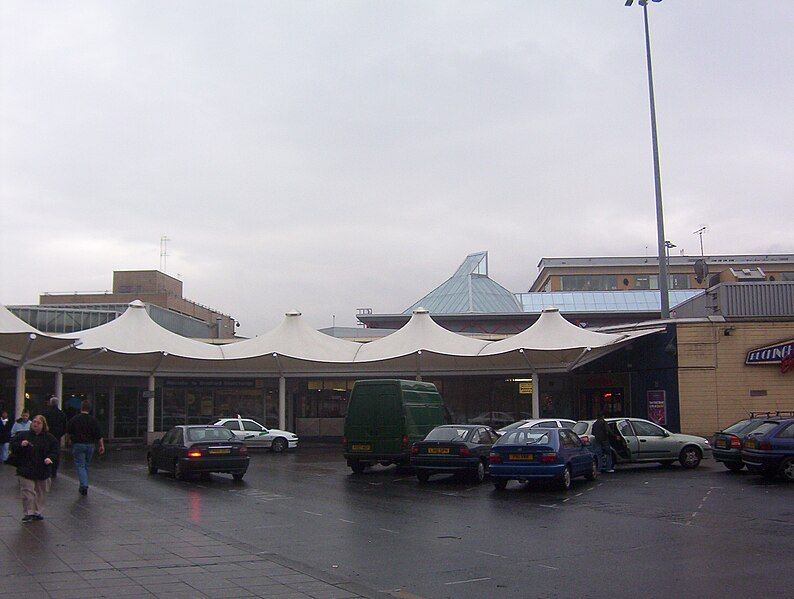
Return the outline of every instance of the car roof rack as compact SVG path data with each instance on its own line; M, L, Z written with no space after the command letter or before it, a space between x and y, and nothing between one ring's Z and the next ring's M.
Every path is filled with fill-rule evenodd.
M761 418L784 417L794 417L794 410L778 410L776 411L754 411L750 412L750 418Z

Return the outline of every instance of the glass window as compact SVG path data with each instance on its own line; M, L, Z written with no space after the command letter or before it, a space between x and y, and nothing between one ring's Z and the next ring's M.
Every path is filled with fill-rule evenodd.
M226 441L233 440L234 436L232 432L222 427L208 427L206 428L189 428L187 434L188 440L193 442L208 441Z
M162 444L173 444L176 438L177 429L173 428L175 429L172 429L164 436L162 440Z
M251 420L243 420L242 422L243 426L243 430L248 431L262 432L263 427L257 423Z
M790 424L789 426L780 432L776 436L777 438L790 439L794 439L794 424Z
M562 447L566 448L573 449L577 448L578 446L569 435L567 431L561 430L560 429L559 434Z
M617 290L617 277L614 275L562 275L560 278L563 291L608 291Z
M778 280L783 281L794 281L794 272L782 272L778 274L780 275Z
M434 429L426 436L425 440L446 441L458 441L463 440L470 434L470 429L450 427L440 427Z
M177 428L176 430L175 428L175 439L173 443L176 445L182 445L183 443L183 431L181 428Z
M557 421L544 421L536 424L531 427L532 428L559 428L556 422Z
M572 428L573 432L579 435L584 434L587 432L589 426L587 422L583 421L579 421Z
M229 420L231 421L227 421L221 425L228 429L234 431L240 431L240 425L238 421L234 420Z
M520 427L528 422L528 420L524 419L518 421L503 427L502 431L503 430L507 431L516 429Z
M656 436L661 437L665 436L664 430L652 423L636 420L631 422L636 432L637 436Z
M529 429L520 429L508 433L502 436L497 443L499 445L533 445L546 444L550 443L549 433L543 433Z
M620 422L618 427L620 432L624 437L631 436L636 436L633 429L631 424L627 421ZM612 427L614 427L614 423L607 423Z
M752 434L763 435L769 432L778 426L779 422L767 421L757 427Z
M728 433L736 433L743 432L745 428L747 428L750 424L754 422L753 420L746 419L738 422L726 428L723 432ZM762 423L758 420L758 424Z

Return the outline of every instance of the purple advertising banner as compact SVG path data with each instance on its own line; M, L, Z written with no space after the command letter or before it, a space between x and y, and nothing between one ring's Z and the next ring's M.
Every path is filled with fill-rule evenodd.
M657 424L664 426L666 425L666 390L649 390L647 393L647 411L649 420Z

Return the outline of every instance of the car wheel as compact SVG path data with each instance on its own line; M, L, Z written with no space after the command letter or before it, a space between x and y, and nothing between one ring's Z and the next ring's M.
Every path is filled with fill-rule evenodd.
M701 460L701 452L699 448L692 446L683 448L679 456L679 461L684 468L693 469L697 467Z
M784 479L790 482L794 481L794 459L790 458L785 460L781 466L780 472Z
M428 482L430 477L430 473L428 471L422 470L417 470L416 475L419 482L423 484Z
M495 479L493 482L496 491L504 491L506 488L508 481L505 479Z
M153 456L151 454L147 454L147 468L149 475L153 475L157 474L158 470L155 463Z
M174 466L174 478L181 481L186 479L186 474L180 461L175 459Z
M366 468L366 464L358 461L355 461L348 464L354 474L362 474Z
M585 480L592 481L596 479L599 471L597 458L592 461L590 470L585 474Z
M236 473L232 473L233 479L234 481L238 482L243 480L245 473L246 472L234 472Z
M473 483L479 484L483 482L485 478L486 474L486 469L485 464L481 461L479 461L476 468L471 473L470 477Z
M732 472L737 472L741 471L744 467L744 464L741 462L725 462L724 464L727 469Z
M572 483L572 478L570 466L566 466L562 476L560 480L560 486L561 490L566 491L570 490Z
M288 443L286 439L280 437L273 440L271 447L271 451L275 453L281 453L285 451L288 447Z

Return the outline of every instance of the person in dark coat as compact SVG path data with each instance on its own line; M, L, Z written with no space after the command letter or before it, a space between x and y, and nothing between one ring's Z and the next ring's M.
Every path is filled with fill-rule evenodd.
M603 415L601 413L592 426L592 432L595 439L594 447L596 455L599 459L600 468L601 472L606 472L610 473L614 472L612 452L610 441L610 431Z
M50 433L57 439L59 448L61 447L61 439L66 432L68 420L65 413L59 407L59 399L54 396L50 398L49 405L44 411L43 414L48 424ZM57 472L60 460L60 451L57 459L53 463L51 471L53 480L57 476Z
M89 400L82 400L80 413L69 420L67 427L67 445L71 442L73 458L79 481L79 493L85 496L88 492L88 470L94 454L95 445L98 445L98 451L100 455L104 454L105 448L100 426L96 418L91 415L91 404Z
M13 421L9 416L7 411L3 410L0 416L0 465L5 462L8 457L9 449L9 444L11 436L10 432L13 425Z
M42 510L44 506L46 494L50 487L51 467L57 458L59 450L58 442L48 431L48 425L44 416L38 415L32 420L30 430L20 432L11 439L11 450L17 470L17 474L24 515L22 521L27 522L43 520Z

